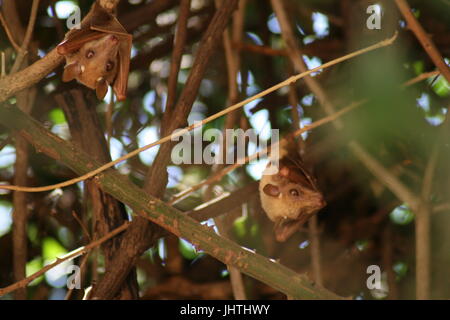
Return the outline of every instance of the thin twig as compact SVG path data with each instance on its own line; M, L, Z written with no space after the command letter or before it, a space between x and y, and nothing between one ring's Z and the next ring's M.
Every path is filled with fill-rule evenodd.
M89 258L90 252L88 252L82 259L80 266L80 271L81 275L84 275L85 268ZM70 287L67 292L65 296L64 300L70 300L71 297L73 292L73 287Z
M37 16L37 13L39 5L39 0L33 0L29 21L25 35L24 40L18 52L18 54L10 73L16 73L21 67L23 60L25 56L28 52L27 49L31 40L32 34L33 33L36 20Z
M230 172L231 170L230 168L226 168L222 171L218 172L213 176L201 182L200 183L182 191L172 197L172 198L168 203L169 205L173 205L184 199L191 194L201 188L205 185L218 181L224 176ZM334 115L332 120L328 120L329 117L324 118L311 124L313 127L305 126L305 128L299 130L294 133L294 136L298 136L305 132L313 129L321 125L334 120ZM403 83L401 87L406 87L414 84L418 81L417 79L423 80L429 77L424 77L418 76L404 83ZM443 204L435 207L433 211L436 212L445 211L450 209L450 203L446 204ZM365 104L365 101L357 103ZM240 165L233 168L232 171L236 168L240 166ZM255 154L253 159L256 158L256 154ZM264 153L260 154L263 155Z
M10 42L16 51L17 52L21 51L20 50L20 46L16 43L8 26L5 19L4 18L2 13L0 10L0 21Z
M166 110L164 115L167 119L163 119L163 123L166 123L168 119L174 108L177 96L177 92L178 76L182 58L186 42L187 34L187 25L190 14L190 8L191 0L181 0L179 8L179 13L175 36L174 43L174 47L172 52L170 72L168 81L167 96Z
M4 295L26 286L31 282L53 268L65 261L71 260L77 257L85 254L94 248L98 247L100 245L128 228L131 222L126 222L119 227L113 230L101 238L85 246L76 249L67 254L62 257L56 259L56 261L44 267L40 270L26 278L11 285L0 289L0 296Z
M172 205L183 199L190 194L198 190L205 185L211 184L218 181L230 172L243 165L248 162L260 157L264 156L270 152L270 149L274 147L278 144L282 144L287 141L287 137L283 137L285 138L280 139L278 143L274 143L269 147L262 150L244 158L245 159L239 159L236 163L225 168L215 174L209 178L200 183L185 190L175 195L167 204ZM296 137L300 135L305 132L309 131L318 127L322 125L333 121L337 119L346 113L364 104L367 100L363 100L358 102L353 103L332 115L328 116L301 128L291 134Z
M168 231L187 240L202 250L226 264L232 264L251 277L263 282L279 291L297 298L313 299L338 298L335 294L316 285L312 285L310 280L304 275L298 273L282 265L250 251L231 241L221 238L212 230L205 226L201 226L198 222L146 192L115 170L111 170L97 177L96 182L109 194L130 207L135 214L144 215L152 221ZM57 137L35 121L16 108L0 108L0 123L7 128L19 132L38 149L53 157L57 157L62 163L66 163L73 170L79 174L88 171L90 165L98 166L99 162L80 150L76 150L73 144ZM134 264L137 254L144 251L133 252L132 247L148 248L148 243L144 237L129 237L137 230L133 228L137 219L143 225L142 219L136 217L127 231L123 236L121 243L127 245L120 253L124 256L124 260L114 261L121 274L111 273L113 281L102 284L108 279L106 273L95 289L97 293L93 298L98 297L106 299L114 297L128 273L124 267ZM123 261L128 262L125 266Z
M418 21L413 14L409 5L406 0L395 0L396 4L407 23L409 28L414 34L435 65L450 84L450 69L445 62L442 56L433 42L429 37L426 32Z
M228 102L233 103L237 101L239 92L238 89L237 76L240 66L239 53L232 49L230 37L228 29L225 29L223 36L223 42L225 50L225 55L228 74ZM247 300L242 274L235 266L227 265L232 289L235 300ZM241 0L239 3L239 8L235 13L233 19L234 32L232 37L241 38L243 24L242 22L246 4L246 0ZM214 221L219 232L225 238L231 239L231 236L225 223L219 216ZM223 131L230 129L236 124L238 113L237 115L237 110L226 115L225 125ZM205 196L206 200L210 200L212 196L214 184L210 184L205 192ZM228 152L228 144L227 141L221 146L221 154L224 155ZM222 166L220 165L214 165L212 172L217 172ZM216 7L220 7L223 2L222 0L215 0Z
M80 226L87 240L92 241L92 239L89 233L87 228L83 222L79 217L75 211L72 211L72 215L78 223Z
M27 227L28 213L30 210L28 205L29 201L27 194L22 192L14 192L13 199L13 251L14 279L18 281L26 277L26 267L28 247L27 246ZM30 152L28 141L17 133L15 133L15 140L16 160L14 166L14 184L27 185L29 180L28 172ZM30 114L35 101L37 89L35 88L29 88L17 94L17 106L25 113ZM15 298L21 300L26 298L26 289L20 289L15 294Z
M20 281L26 277L26 266L28 250L27 245L27 221L29 209L27 195L22 192L14 192L13 197L13 204L14 208L13 213L13 259L14 281ZM14 183L20 185L28 185L28 180L29 153L28 142L23 137L16 133L16 160L14 166ZM21 68L32 36L37 15L37 11L39 4L39 0L34 0L32 6L28 26L25 33L21 27L18 29L19 36L23 41L15 62L10 73L14 73ZM16 94L17 102L17 106L25 113L30 114L33 106L36 93L36 88L29 88ZM15 299L21 300L26 299L27 293L25 288L21 288L15 292ZM14 10L14 14L18 16L17 10ZM21 20L17 17L16 21ZM16 9L16 6L12 6Z
M322 279L322 275L320 245L320 233L318 229L318 220L317 215L313 215L309 220L308 227L310 241L311 243L310 248L311 262L313 274L313 279L317 284L322 285L323 283ZM293 122L293 127L296 131L300 129L300 121L301 117L300 113L298 109L299 100L296 92L296 88L293 83L289 88L288 98L291 106L291 111ZM300 134L298 138L298 143L300 155L303 157L305 153L305 142Z
M309 69L306 64L302 59L303 53L298 46L297 41L289 20L288 15L284 7L284 2L279 0L271 0L272 8L276 15L280 25L282 37L286 45L288 56L296 72L303 72ZM317 80L309 75L304 78L305 83L311 91L315 95L327 114L331 114L335 112L335 108L325 91ZM342 123L338 121L334 124L338 129L342 128Z
M6 58L5 53L6 52L2 51L0 53L0 79L6 76Z
M415 222L416 234L415 232L416 254L416 299L421 300L428 300L430 297L430 280L431 275L430 270L430 248L431 244L430 239L430 231L431 223L430 208L428 204L432 189L433 178L438 158L439 152L438 144L435 143L426 167L423 180L421 196L421 203L417 211Z
M173 132L184 126L187 121L193 105L196 99L207 68L218 46L219 41L239 1L235 0L228 0L226 4L222 5L214 14L202 37L186 82L180 94L172 117L164 130L168 132ZM133 266L133 261L147 249L153 245L161 230L154 225L140 218L133 220L133 225L120 242L118 254L113 257L115 267L107 272L94 290L93 297L104 299L113 298L122 284L129 271ZM167 167L171 161L172 148L177 144L174 140L161 146L151 166L147 172L143 188L143 192L158 198L162 198L167 185ZM137 239L141 239L137 245L133 244Z
M367 169L393 192L401 200L411 205L412 208L417 209L419 202L415 194L394 175L371 155L356 141L353 140L349 142L349 147L355 156L365 165ZM283 37L289 50L288 49L289 56L298 72L307 69L305 62L301 59L302 53L298 46L294 35L290 27L286 12L283 8L283 3L279 0L271 0L272 5L279 21ZM327 114L333 114L335 107L322 87L313 77L306 77L305 81L310 90L314 93ZM338 131L344 127L342 123L339 119L333 123Z
M407 87L414 84L426 79L433 77L435 77L441 73L438 71L433 71L431 72L421 73L421 74L414 78L402 84L402 88Z
M197 122L187 127L162 138L157 141L135 150L111 162L107 163L96 169L82 176L57 184L40 187L26 187L7 185L0 185L0 189L21 191L28 192L40 192L49 191L58 188L66 187L91 178L123 161L127 160L157 145L171 141L193 130L222 116L240 108L253 101L269 94L281 88L291 84L308 75L317 71L328 68L332 66L360 55L392 44L397 37L397 33L392 37L365 48L346 55L326 63L320 66L293 76L255 95L229 107L199 122Z
M358 143L353 140L349 142L348 146L359 160L364 163L367 169L381 182L388 187L393 194L398 198L409 205L413 211L417 211L420 201L416 195L394 175L378 161L373 157Z
M434 206L433 209L433 213L437 213L445 211L450 211L450 203L446 202L447 203L442 203Z
M247 43L239 42L241 43L233 43L233 45L237 47L239 50L244 51L248 51L264 55L273 56L285 56L287 55L287 51L282 49L275 49L267 46L251 44Z

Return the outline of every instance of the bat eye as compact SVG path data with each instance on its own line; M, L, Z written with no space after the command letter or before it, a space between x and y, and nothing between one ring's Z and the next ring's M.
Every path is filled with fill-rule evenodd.
M86 53L86 58L91 59L95 54L93 50L88 50Z
M291 196L298 197L300 194L298 190L296 189L290 189L289 192Z
M106 65L106 71L111 71L114 67L114 62L110 61L108 61Z

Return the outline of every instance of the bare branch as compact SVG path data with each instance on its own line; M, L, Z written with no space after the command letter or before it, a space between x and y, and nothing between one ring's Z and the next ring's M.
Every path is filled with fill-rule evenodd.
M406 0L395 0L396 4L403 16L407 22L410 29L415 35L424 49L430 57L433 62L445 78L450 84L450 69L445 62L442 56L419 22L418 21L413 14Z

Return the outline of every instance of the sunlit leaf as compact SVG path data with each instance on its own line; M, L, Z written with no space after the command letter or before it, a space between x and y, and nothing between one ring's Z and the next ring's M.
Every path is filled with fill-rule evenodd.
M191 260L193 260L199 256L197 255L199 255L195 249L192 245L192 244L187 241L183 239L180 239L179 244L179 248L180 252L184 258Z
M433 85L433 90L438 96L443 97L448 97L450 94L450 86L449 84L443 76L439 76L438 78Z
M0 237L10 231L12 224L12 206L10 202L8 201L1 200L0 203Z
M58 108L59 109L52 109L49 113L49 117L51 121L55 124L59 124L66 123L66 120L64 114L62 110Z
M245 216L240 217L235 220L233 225L235 233L238 238L242 238L245 237L247 231L246 228L247 216L243 215Z
M414 215L408 207L404 205L401 205L393 210L390 214L390 217L393 222L397 224L404 225L408 224L414 220Z
M49 237L47 237L43 240L42 245L42 254L45 261L50 261L55 259L58 257L63 255L67 253L67 251L58 241L53 238Z
M27 277L30 276L40 270L43 266L42 258L40 257L39 257L29 261L26 265L26 275ZM29 286L33 286L39 284L44 278L44 276L43 275L33 280L29 285Z
M424 62L420 60L419 60L417 61L416 61L412 64L414 71L415 74L418 75L424 72Z

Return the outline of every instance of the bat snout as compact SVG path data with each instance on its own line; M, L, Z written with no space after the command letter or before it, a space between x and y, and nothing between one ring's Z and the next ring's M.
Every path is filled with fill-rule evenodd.
M108 39L111 43L116 44L118 44L119 40L115 35L110 35Z
M321 198L320 200L319 198L318 205L320 208L324 208L327 204L324 198Z

